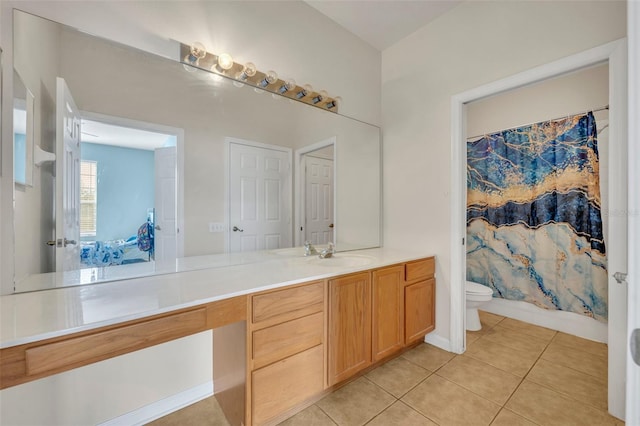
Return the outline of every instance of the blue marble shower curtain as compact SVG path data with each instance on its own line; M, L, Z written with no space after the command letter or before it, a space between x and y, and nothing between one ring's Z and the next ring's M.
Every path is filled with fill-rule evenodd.
M494 297L529 302L543 308L568 311L592 317L603 322L607 320L607 265L600 206L599 171L596 124L592 112L559 120L549 121L495 133L467 143L467 279L493 288Z

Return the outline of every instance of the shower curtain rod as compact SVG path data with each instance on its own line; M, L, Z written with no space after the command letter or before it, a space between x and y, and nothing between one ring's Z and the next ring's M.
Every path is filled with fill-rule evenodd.
M507 131L534 124L539 123L539 121L537 122L529 123L509 128L486 133L473 136L467 137L467 142L472 139L474 139L499 132ZM609 109L609 104L601 107L594 109L587 110L582 112L562 116L546 120L547 121L553 121L569 117L571 116L584 114L590 112L597 112Z

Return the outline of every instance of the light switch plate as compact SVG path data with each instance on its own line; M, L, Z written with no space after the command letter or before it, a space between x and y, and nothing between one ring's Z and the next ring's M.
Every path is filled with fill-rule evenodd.
M225 228L224 223L212 222L210 222L209 225L209 232L214 233L219 233L224 232Z

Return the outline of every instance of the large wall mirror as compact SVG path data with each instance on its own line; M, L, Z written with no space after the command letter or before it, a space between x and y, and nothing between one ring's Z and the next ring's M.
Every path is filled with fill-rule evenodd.
M17 292L229 264L264 261L270 255L299 253L293 249L307 240L319 245L334 241L338 251L377 247L381 242L381 149L379 128L179 63L178 43L173 61L84 33L14 9L14 67L35 99L33 134L39 160L33 170L33 185L15 195L15 288Z

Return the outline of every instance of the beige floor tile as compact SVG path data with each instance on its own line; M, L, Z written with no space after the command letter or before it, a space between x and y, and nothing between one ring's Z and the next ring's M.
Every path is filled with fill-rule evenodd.
M330 419L328 415L321 410L318 406L312 405L294 416L279 424L279 426L335 426L336 424Z
M498 323L502 321L505 317L495 314L480 310L478 310L479 315L482 327L490 329Z
M466 331L466 344L468 345L476 341L480 338L485 335L488 330L488 328L482 328L481 330L475 331Z
M212 396L147 424L150 426L174 426L191 425L214 426L230 426L220 407L215 397Z
M330 394L315 404L340 426L348 426L363 425L377 415L397 400L394 397L364 377L360 378Z
M463 426L489 425L500 409L500 406L469 391L454 383L434 374L426 379L401 399L405 403L441 426L458 425Z
M544 340L548 343L555 335L557 331L525 322L517 320L510 318L506 318L499 323L500 327L504 327L516 331L520 332L523 334L528 335Z
M587 352L575 349L552 342L543 353L541 358L556 364L566 366L593 376L603 380L607 380L607 374L608 366L607 357L597 355Z
M541 339L504 327L499 323L482 337L483 340L488 340L494 343L498 343L520 351L524 351L540 355L549 343L549 341Z
M433 372L453 358L454 354L443 350L431 345L425 343L417 346L413 349L403 354L402 357L407 360L421 367Z
M554 390L576 400L604 410L607 410L607 381L599 379L595 377L573 369L544 360L539 360L528 374L526 379Z
M522 380L521 378L510 373L506 372L486 363L468 356L457 356L440 369L437 374L469 390L482 397L501 405L505 403Z
M536 424L528 420L523 417L518 415L507 409L503 409L499 413L491 424L491 426L536 426Z
M566 346L575 350L580 350L600 356L608 356L608 349L606 344L586 339L560 332L558 333L551 342L557 344L564 346Z
M413 426L437 426L437 424L428 419L400 401L398 401L384 411L367 424L367 426L388 426L392 425Z
M547 426L592 426L617 425L617 420L604 411L579 402L538 384L525 380L507 403L505 407L535 423Z
M398 357L391 360L370 372L365 376L370 380L397 398L402 396L431 374L431 372L401 357Z
M511 373L523 378L534 364L538 358L538 354L529 352L516 350L504 345L487 340L483 337L467 346L466 355L487 363L504 371Z

